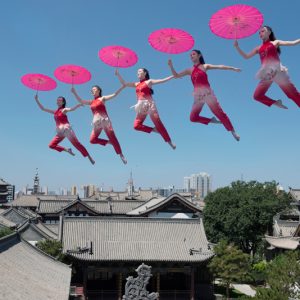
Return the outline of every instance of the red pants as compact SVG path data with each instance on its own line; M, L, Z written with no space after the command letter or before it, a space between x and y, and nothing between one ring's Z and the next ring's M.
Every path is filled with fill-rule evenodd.
M209 118L203 117L198 114L200 114L205 103L207 104L215 116L221 121L225 128L229 131L233 131L234 129L230 120L226 114L222 109L213 92L211 89L206 89L206 90L198 92L196 91L194 95L194 102L190 115L190 121L205 124L207 125L211 120L211 118Z
M286 71L278 71L274 77L275 78L273 78L269 80L261 80L258 85L253 95L254 99L268 106L270 106L276 102L277 101L270 98L265 95L268 90L272 84L274 82L278 84L278 85L287 96L287 97L291 99L300 107L300 94L296 88L290 80L288 75Z
M86 149L78 140L73 130L72 129L68 129L63 132L58 133L52 140L49 144L49 146L50 148L60 152L64 151L66 149L63 147L58 145L64 138L68 138L69 140L76 149L81 152L81 153L84 157L88 156L88 153Z
M118 155L122 153L122 151L119 143L112 128L113 127L105 127L103 128L95 126L91 134L90 139L90 143L95 144L99 144L105 146L110 140L110 142L113 146L115 150L115 151ZM102 130L104 130L108 138L108 140L99 138L98 137L100 134Z
M142 112L142 111L138 112L136 118L134 122L134 129L140 131L147 132L145 133L150 133L153 131L153 127L150 127L143 124L148 114L150 114L149 115L157 130L166 142L170 142L172 140L171 139L165 127L160 119L159 115L154 103L152 102L150 108L146 111Z

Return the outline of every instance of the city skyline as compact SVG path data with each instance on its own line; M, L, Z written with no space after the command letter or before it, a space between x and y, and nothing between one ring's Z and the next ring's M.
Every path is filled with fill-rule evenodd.
M114 2L56 0L42 4L34 0L23 1L13 0L3 2L0 14L0 31L3 45L0 60L4 75L2 82L2 104L0 114L1 142L0 152L1 162L1 176L19 189L31 183L35 168L38 168L43 182L47 183L49 191L59 187L93 183L106 189L110 187L119 190L126 187L130 172L134 173L135 187L153 187L182 186L182 178L202 170L212 175L213 189L225 186L236 180L276 181L287 190L289 186L296 188L299 184L298 150L300 146L299 134L300 122L300 109L274 84L267 93L273 99L281 99L288 109L284 110L277 107L267 107L253 100L253 93L258 83L254 76L260 67L259 55L247 60L243 59L233 46L233 40L223 39L213 34L208 25L211 16L222 8L237 3L229 0L202 2L192 0L188 4L179 0L153 1L150 9L147 4L134 0L129 3L119 1L117 6ZM90 109L85 107L70 113L68 117L78 138L97 162L93 165L74 148L75 157L49 149L48 145L55 134L55 123L52 116L40 110L34 99L35 91L27 88L21 83L21 77L28 73L41 73L54 78L54 70L65 63L83 66L92 73L91 82L76 86L77 93L84 99L91 99L90 91L93 84L101 85L104 95L114 93L120 85L114 68L104 64L98 57L99 49L111 45L120 45L133 49L138 55L138 63L132 67L119 69L123 78L129 82L137 80L137 68L146 67L150 72L151 78L163 78L171 74L167 62L170 57L176 70L180 71L192 66L189 52L176 55L169 55L155 50L149 45L148 38L150 33L161 28L179 28L191 34L195 40L194 48L201 50L207 63L233 66L243 69L240 73L217 70L208 71L209 81L220 104L230 119L241 139L238 143L220 124L203 125L190 122L189 116L193 101L193 87L189 77L154 86L154 98L162 120L177 148L173 150L159 135L141 133L133 129L135 114L131 107L137 102L134 89L126 88L114 99L106 104L116 135L129 164L124 165L110 144L104 147L89 144L92 116ZM299 38L299 28L295 25L300 7L299 0L291 0L288 5L277 2L246 0L242 3L257 7L264 16L264 23L272 27L279 40L294 40ZM46 108L55 109L57 96L65 96L70 107L78 103L70 91L72 86L57 81L57 88L49 92L39 92L40 101ZM294 47L282 47L281 61L288 69L292 81L299 90L300 74L297 64L299 45ZM252 36L239 40L239 45L246 53L261 43L257 32ZM205 105L202 116L213 117L211 112ZM150 18L140 13L147 9L153 14ZM70 148L70 142L65 140L62 145ZM152 125L151 120L147 120L146 125Z

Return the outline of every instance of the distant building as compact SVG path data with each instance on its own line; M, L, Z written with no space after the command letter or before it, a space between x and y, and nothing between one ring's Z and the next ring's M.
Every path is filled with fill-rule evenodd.
M86 185L82 186L82 187L84 194L83 193L84 197L84 198L88 198L94 196L96 193L97 189L95 185L89 184L90 185Z
M77 195L77 187L76 186L72 186L71 189L71 195Z
M15 187L16 186L12 185L9 184L7 188L8 192L7 201L10 202L14 200L15 198Z
M195 198L204 199L211 191L211 178L209 174L202 172L203 173L193 174L188 177L184 177L184 189L186 192L190 192L193 194Z
M4 203L8 202L7 198L9 194L8 192L8 188L9 184L2 179L0 177L0 204L3 203Z

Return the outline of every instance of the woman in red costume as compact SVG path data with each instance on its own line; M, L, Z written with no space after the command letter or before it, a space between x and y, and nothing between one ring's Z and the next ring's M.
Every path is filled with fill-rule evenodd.
M257 54L259 54L262 66L257 74L257 77L260 81L253 95L254 99L268 106L274 105L280 108L288 109L283 104L281 100L273 100L265 95L269 88L273 82L277 83L284 93L300 107L300 94L290 80L287 72L287 68L281 65L279 55L281 51L279 46L293 46L300 43L300 39L292 41L287 41L277 40L272 30L269 26L264 26L259 30L259 35L263 43L255 48L248 54L241 50L237 41L233 43L238 52L246 59L250 58Z
M238 141L241 140L239 136L235 131L228 117L222 109L213 92L208 81L208 77L206 72L213 69L230 70L240 72L240 69L234 67L221 65L216 65L206 64L202 55L199 50L192 50L190 56L193 63L193 67L185 70L179 73L176 72L170 59L168 63L174 77L178 78L189 75L191 78L194 88L194 103L190 115L190 122L196 122L201 123L207 125L211 123L222 123L227 130L231 132L234 138ZM206 103L214 114L218 119L214 117L210 118L203 117L198 114L200 114L205 103Z
M119 143L115 135L110 119L106 110L105 103L106 101L111 99L115 97L120 93L124 86L120 88L114 93L110 95L102 96L102 89L96 85L92 87L91 92L94 98L93 100L82 100L77 93L74 87L71 90L71 91L79 102L83 105L89 105L92 111L93 115L93 129L90 138L90 143L95 144L106 146L107 144L111 144L114 147L115 151L120 157L125 165L127 161L123 154ZM100 133L104 130L109 140L99 138Z
M95 162L89 154L86 149L78 140L74 132L71 127L66 114L71 111L73 111L83 105L79 104L71 108L66 108L66 102L65 98L61 96L57 98L57 102L58 110L51 110L46 108L41 104L39 100L38 95L35 95L35 99L40 109L44 111L49 113L54 114L54 118L56 123L56 130L57 134L50 143L49 146L50 148L60 152L64 151L74 156L74 154L71 148L66 148L58 145L64 138L68 138L75 148L79 150L84 157L88 157L91 163L94 164Z
M136 93L138 102L134 107L136 112L136 118L134 122L134 129L140 131L148 133L155 132L160 134L163 138L172 148L172 149L176 149L176 145L172 142L170 137L165 127L160 119L155 103L152 97L153 94L152 85L163 83L170 80L175 76L170 76L163 79L150 79L149 73L147 69L143 68L138 69L137 76L138 76L139 82L126 83L117 70L116 69L116 74L122 84L128 87L132 87L136 89ZM147 116L148 114L156 127L147 126L143 124Z

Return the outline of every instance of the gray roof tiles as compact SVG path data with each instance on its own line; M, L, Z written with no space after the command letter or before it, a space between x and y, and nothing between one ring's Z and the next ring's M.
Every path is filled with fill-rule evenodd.
M52 213L58 213L64 208L76 203L77 201L57 200L40 200L40 203L37 211L41 214ZM112 200L112 210L113 214L125 214L144 202L135 200ZM108 201L98 200L99 201L93 200L87 200L83 199L85 200L78 201L78 203L82 203L84 205L101 214L111 214L110 209Z
M48 256L26 242L17 238L17 235L12 235L7 237L0 239L0 267L1 273L6 275L1 276L0 284L1 296L2 299L26 300L38 299L57 300L68 300L69 296L69 289L71 277L71 270L68 266L57 261Z
M207 260L213 255L212 251L208 250L208 242L204 230L202 219L187 219L189 220L167 219L131 218L65 218L63 225L63 244L65 253L69 250L75 250L79 247L83 248L88 246L91 240L93 244L93 253L91 256L88 252L82 253L72 253L73 256L81 260L100 261L160 261L199 262ZM202 248L202 253L198 254L190 255L190 249L198 249Z

